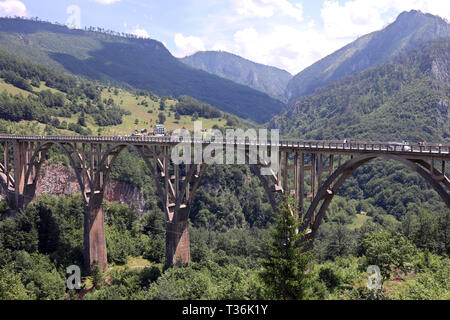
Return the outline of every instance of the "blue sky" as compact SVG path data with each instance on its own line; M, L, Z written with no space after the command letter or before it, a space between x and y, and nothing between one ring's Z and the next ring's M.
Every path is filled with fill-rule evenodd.
M94 26L121 32L134 33L144 37L149 37L163 42L173 55L180 57L202 50L223 50L237 54L253 61L282 68L294 74L364 34L378 30L394 20L399 13L406 10L416 9L450 19L450 1L442 0L266 0L99 0L0 0L0 16L10 16L14 15L36 17L53 22L78 24L82 27L87 26Z

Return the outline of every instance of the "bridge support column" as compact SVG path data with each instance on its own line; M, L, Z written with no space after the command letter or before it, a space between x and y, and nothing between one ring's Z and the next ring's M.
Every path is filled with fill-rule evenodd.
M14 209L24 209L23 197L23 193L25 185L26 164L26 142L14 141L13 147L14 157L14 168L15 194L15 198Z
M84 205L84 259L85 267L88 271L96 262L101 270L105 270L107 266L107 260L106 241L104 227L104 222L103 207L102 203L103 199L103 193L97 192L89 197L89 203Z
M187 263L191 261L190 250L189 223L188 219L189 215L189 208L182 208L174 215L175 219L166 222L166 257L165 266L170 267L179 262L183 263Z

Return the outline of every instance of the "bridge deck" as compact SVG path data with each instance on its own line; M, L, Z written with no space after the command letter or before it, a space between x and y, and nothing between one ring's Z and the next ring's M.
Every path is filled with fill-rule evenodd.
M316 152L320 151L327 152L352 154L359 153L385 153L401 155L412 155L450 158L450 145L446 144L431 144L421 145L417 143L412 143L405 145L400 145L399 143L389 142L350 141L345 143L341 141L293 140L281 140L277 142L268 141L262 142L249 140L245 141L234 140L232 144L246 147L255 146L274 146L282 150L288 149L298 151ZM103 143L110 144L112 143L168 145L173 146L180 142L172 137L132 136L52 136L30 135L18 135L0 134L0 141L10 141L15 140L35 142L60 142ZM197 143L205 145L212 143L205 140L199 140L193 139L190 143ZM217 143L225 145L228 143L224 138L224 142Z

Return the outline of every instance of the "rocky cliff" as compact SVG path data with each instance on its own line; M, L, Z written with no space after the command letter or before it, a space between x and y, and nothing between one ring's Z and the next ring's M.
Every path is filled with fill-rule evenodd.
M36 196L46 194L50 194L58 196L80 193L80 188L74 171L69 167L64 166L61 164L52 162L50 163L45 163L41 169L40 176L37 183ZM112 181L107 184L105 191L105 200L110 201L115 201L126 204L137 210L141 213L143 212L145 202L140 190L132 185L122 182Z

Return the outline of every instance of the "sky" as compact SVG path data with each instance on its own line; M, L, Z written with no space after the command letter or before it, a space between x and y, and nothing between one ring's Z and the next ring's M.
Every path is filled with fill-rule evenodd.
M450 1L445 0L243 0L54 0L0 0L0 16L15 16L38 17L43 20L62 23L77 27L93 26L115 31L130 33L161 41L175 57L181 57L205 50L220 50L234 53L252 61L281 68L294 75L315 62L363 35L380 29L395 20L399 13L414 9L437 15L450 21Z

